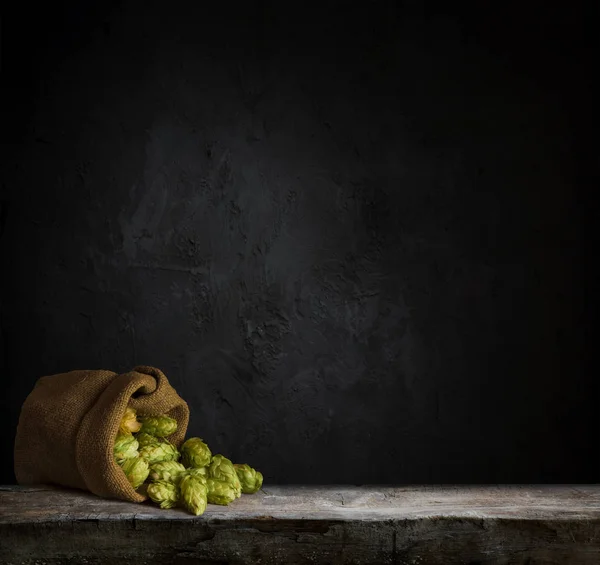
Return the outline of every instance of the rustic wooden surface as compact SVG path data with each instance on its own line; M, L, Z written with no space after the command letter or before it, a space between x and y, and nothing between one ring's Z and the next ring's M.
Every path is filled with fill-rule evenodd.
M36 487L0 486L0 563L9 565L118 564L263 564L407 564L531 565L600 564L600 485L562 486L536 486L357 487L268 486L256 495L244 495L229 507L209 506L205 514L197 518L179 510L161 510L150 503L136 504L98 498L83 492L43 486Z

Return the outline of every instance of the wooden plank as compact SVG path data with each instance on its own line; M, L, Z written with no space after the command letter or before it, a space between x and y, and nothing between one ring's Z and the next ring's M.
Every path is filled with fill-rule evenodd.
M83 492L44 486L0 486L0 563L15 565L86 563L91 565L132 563L176 565L187 563L221 564L274 563L357 564L448 564L452 563L487 564L600 564L600 485L531 485L527 486L417 486L405 487L371 486L269 486L255 495L245 495L228 507L209 506L204 516L194 517L179 509L161 510L150 503L138 504L102 499Z

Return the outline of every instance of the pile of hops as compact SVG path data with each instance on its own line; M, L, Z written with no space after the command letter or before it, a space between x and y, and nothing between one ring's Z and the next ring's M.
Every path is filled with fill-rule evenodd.
M178 429L176 420L164 415L137 418L135 410L129 406L120 424L114 446L114 458L135 490L146 495L162 508L182 507L195 515L202 515L208 504L227 505L243 494L253 494L261 488L263 480L262 474L246 464L234 464L221 454L213 455L207 444L200 438L194 437L187 439L179 450L166 439Z

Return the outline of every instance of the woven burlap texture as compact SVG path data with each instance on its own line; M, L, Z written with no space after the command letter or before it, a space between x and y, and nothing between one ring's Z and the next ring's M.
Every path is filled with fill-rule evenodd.
M15 475L19 484L52 484L87 490L99 496L137 502L147 500L146 496L135 491L114 459L113 446L120 422L128 405L132 406L140 416L166 414L178 421L177 431L166 439L178 447L183 443L189 420L189 407L170 384L161 370L148 366L137 366L131 372L120 374L105 370L79 370L43 377L38 380L22 406L15 439L14 460Z

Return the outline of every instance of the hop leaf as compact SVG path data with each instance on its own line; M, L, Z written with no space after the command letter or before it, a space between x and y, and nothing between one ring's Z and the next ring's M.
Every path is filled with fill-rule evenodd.
M182 475L186 470L183 465L175 461L161 461L150 465L150 471L149 478L154 481L165 481L175 483L179 481Z
M203 514L206 509L207 503L207 487L197 478L187 473L182 479L179 485L181 496L181 500L185 508L196 516Z
M207 466L210 463L212 454L207 444L200 438L196 437L192 437L185 441L181 448L182 462L186 467L199 468Z
M155 503L159 504L161 508L165 509L174 507L176 505L180 498L179 490L177 486L171 482L161 480L157 480L147 486L147 494Z
M169 442L164 441L157 444L151 444L145 446L139 450L139 457L146 460L151 465L155 463L166 461L177 461L180 455L176 448Z
M261 487L263 482L263 478L262 474L246 464L234 464L234 467L241 484L242 489L242 493L249 494L256 493Z
M139 431L142 425L141 423L137 421L136 412L132 407L127 407L123 416L121 420L119 428L122 433L135 433Z
M229 483L236 493L236 497L241 497L242 486L232 462L227 458L220 454L218 454L212 457L210 465L208 467L208 477L214 479L220 480Z
M142 425L140 431L161 438L172 435L177 430L177 422L176 420L165 415L161 415L159 416L150 416L141 418Z
M146 460L139 457L136 457L125 460L121 466L122 470L135 490L142 485L149 475L149 466Z
M162 442L158 438L154 436L144 432L139 432L136 436L140 448L144 447L148 445L156 445Z
M208 492L207 497L208 502L212 504L223 505L227 505L236 499L237 495L236 491L229 482L211 478L207 479L207 488Z
M138 450L139 444L135 437L130 433L125 433L119 432L115 438L114 451L114 457L118 464L120 464L126 460L138 456Z

